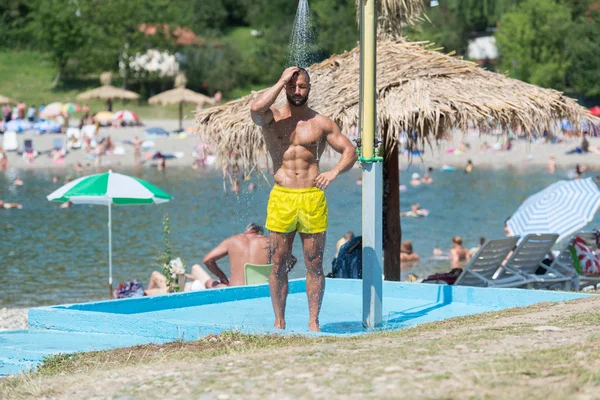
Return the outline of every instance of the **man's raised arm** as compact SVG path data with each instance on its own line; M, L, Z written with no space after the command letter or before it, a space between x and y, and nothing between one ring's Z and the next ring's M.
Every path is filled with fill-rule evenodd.
M251 111L252 121L259 126L267 126L273 119L273 113L271 108L280 93L288 82L299 69L298 67L290 67L284 71L280 79L276 84L259 95L253 102L251 106Z

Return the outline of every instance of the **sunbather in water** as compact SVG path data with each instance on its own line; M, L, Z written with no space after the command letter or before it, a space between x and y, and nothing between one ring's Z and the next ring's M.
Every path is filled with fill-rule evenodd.
M14 208L21 209L22 207L22 205L18 203L7 203L2 200L0 200L0 209L7 209Z

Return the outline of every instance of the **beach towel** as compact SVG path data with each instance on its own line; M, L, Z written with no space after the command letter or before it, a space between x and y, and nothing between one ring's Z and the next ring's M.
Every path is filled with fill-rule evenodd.
M153 127L146 129L145 132L152 135L158 135L167 136L171 134L168 131L161 127Z
M577 271L582 275L600 275L600 258L581 237L577 236L576 237L573 242L572 249L572 256L574 265Z
M144 297L144 290L142 284L137 279L133 281L127 281L124 285L122 282L113 294L116 299L128 298L139 297Z

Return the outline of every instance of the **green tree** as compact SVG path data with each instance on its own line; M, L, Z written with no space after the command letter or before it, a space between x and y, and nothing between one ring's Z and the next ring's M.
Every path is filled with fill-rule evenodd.
M566 72L569 66L569 61L566 56L566 37L573 26L571 16L571 10L563 1L547 0L526 0L502 18L496 37L499 49L502 54L502 70L511 71L516 78L541 86L564 89Z
M576 14L576 21L566 38L567 56L570 64L567 73L567 82L572 89L587 96L600 96L600 64L598 60L600 52L600 8L593 7L593 2L588 1L585 7L581 7L579 15Z
M199 47L189 47L182 50L182 60L180 64L181 69L185 72L188 79L187 86L191 89L213 95L216 91L220 91L226 96L236 87L243 86L248 83L248 73L246 63L235 49L227 44L222 44L218 46L210 45Z
M247 10L247 21L252 28L259 29L267 29L271 27L281 27L283 24L291 26L294 20L295 15L298 3L297 1L283 0L243 0Z
M0 47L15 48L21 46L31 46L33 35L29 25L32 17L31 10L31 2L28 0L5 0L0 3Z
M356 12L354 1L342 0L315 0L311 2L311 10L313 17L315 30L317 35L319 45L322 51L323 56L334 54L340 54L357 46L359 39L359 33L356 18Z
M440 0L438 6L432 7L427 10L427 15L431 22L425 21L416 27L407 29L407 37L419 40L428 40L444 47L446 51L455 51L460 55L467 55L468 41L479 32L484 32L489 28L494 28L503 15L523 0Z
M48 52L55 63L57 70L57 74L52 87L56 87L60 80L70 59L76 55L86 42L86 39L83 34L84 30L85 22L82 17L80 9L75 1L70 1L66 2L62 0L39 0L31 2L35 7L34 20L32 23L38 38L39 44Z

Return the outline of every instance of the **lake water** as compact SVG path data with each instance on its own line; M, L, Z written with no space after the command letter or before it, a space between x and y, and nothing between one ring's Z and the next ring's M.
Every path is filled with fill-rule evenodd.
M54 173L42 171L19 171L25 186L17 187L12 185L16 170L0 174L0 200L23 203L23 210L0 210L0 306L35 306L106 298L108 289L107 212L106 207L81 205L59 210L59 204L47 202L45 196L61 185L67 173L60 174L61 183L52 183ZM172 169L165 171L144 169L137 172L138 176L153 183L173 195L174 201L162 205L123 207L113 207L113 262L114 284L133 279L142 280L146 286L151 272L156 268L154 259L162 250L162 220L165 213L170 215L174 255L185 259L189 268L226 237L242 231L249 221L264 224L269 187L261 177L251 179L258 186L255 192L242 191L238 196L224 192L220 172L211 170ZM402 218L403 239L411 239L422 260L411 269L419 277L449 268L449 261L432 259L432 251L436 246L448 251L453 235L463 236L467 247L475 246L480 236L495 238L503 236L503 222L521 203L526 197L559 179L566 179L566 170L550 176L541 169L476 170L471 175L458 172L433 172L433 184L410 187L401 196L401 210L408 210L412 202L417 201L431 213L425 218ZM324 264L325 273L329 272L335 251L335 243L348 229L358 233L361 229L361 187L355 183L361 171L354 170L339 178L327 191L330 214L330 226ZM305 276L305 269L301 261L290 274L292 278ZM408 183L411 174L422 169L414 166L402 173L402 183ZM294 254L301 258L300 240L296 238ZM228 273L227 263L224 259L219 265ZM124 169L118 172L135 175L136 171ZM590 226L597 227L600 221L597 216Z

